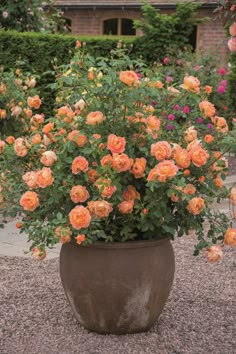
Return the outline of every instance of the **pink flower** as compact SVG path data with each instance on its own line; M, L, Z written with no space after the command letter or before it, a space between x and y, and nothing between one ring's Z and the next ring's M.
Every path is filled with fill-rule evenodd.
M224 76L227 72L225 68L221 68L218 70L218 74Z
M178 111L179 110L181 109L179 105L177 103L174 107L174 109Z
M222 80L220 84L221 85L225 87L227 86L227 80Z
M226 87L221 85L220 86L219 85L217 90L219 94L224 94L226 90Z
M201 124L202 124L203 120L203 118L202 117L198 117L198 123Z
M166 56L163 60L163 64L166 65L169 63L169 60Z
M190 113L190 109L189 106L184 106L183 111L185 114L186 114Z
M173 81L173 77L172 77L168 75L167 77L166 75L166 82L170 82Z
M169 118L167 119L173 121L175 119L175 115L173 114L169 114L167 118Z

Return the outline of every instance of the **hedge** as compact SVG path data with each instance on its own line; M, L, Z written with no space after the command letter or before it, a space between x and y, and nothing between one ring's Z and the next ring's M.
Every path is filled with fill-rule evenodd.
M126 43L129 45L133 42L133 38L108 36L95 37L85 36L60 35L52 34L33 33L33 32L28 33L26 32L22 33L14 31L1 31L0 32L0 50L1 54L0 59L0 66L4 66L4 71L18 67L41 76L38 85L43 102L42 110L46 113L46 117L51 115L55 97L55 92L51 91L47 86L55 81L54 70L54 65L60 65L69 63L74 53L76 40L79 40L86 43L89 53L95 56L106 56L110 50L116 46L119 39Z

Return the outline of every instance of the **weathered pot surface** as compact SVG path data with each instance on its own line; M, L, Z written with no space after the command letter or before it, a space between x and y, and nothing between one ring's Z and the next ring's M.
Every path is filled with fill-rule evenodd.
M100 242L87 246L80 246L73 242L63 244L60 256L60 273L63 286L69 302L78 321L87 329L100 333L126 334L146 331L150 329L161 313L169 294L173 282L175 266L174 255L172 245L168 239L153 241L133 241L122 243L110 243Z

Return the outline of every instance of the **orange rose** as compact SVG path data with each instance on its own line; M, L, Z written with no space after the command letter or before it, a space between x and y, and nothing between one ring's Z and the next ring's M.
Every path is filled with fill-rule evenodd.
M6 117L7 113L5 109L0 109L0 119L5 119Z
M178 168L175 164L173 160L165 160L156 165L155 169L158 176L158 180L161 182L165 182L167 178L168 179L173 178L177 173L178 172Z
M198 148L202 148L202 144L201 141L196 139L197 140L194 140L187 145L187 151L191 152L192 151Z
M72 232L69 227L57 227L55 230L55 238L61 243L66 243L71 241L71 238Z
M236 35L236 22L233 22L229 28L229 32L232 37L235 37Z
M223 182L221 178L218 177L214 179L215 186L218 188L222 188L223 186Z
M74 104L75 109L78 110L83 111L86 105L85 101L82 99L79 100L79 101Z
M201 101L199 104L199 106L200 110L204 113L206 117L210 117L214 116L214 115L216 111L214 105L208 101L204 100L206 101Z
M172 150L170 145L168 142L164 141L159 141L156 143L151 145L151 155L156 157L156 159L160 161L170 158Z
M189 194L190 195L195 193L196 191L196 189L194 185L192 184L187 184L184 188L183 190L185 194Z
M209 155L206 150L203 149L199 147L199 148L194 149L190 152L191 158L192 161L195 166L199 167L205 165L209 156Z
M15 140L16 139L12 136L9 136L6 138L6 142L9 144L13 144Z
M204 140L206 143L210 143L214 141L214 137L212 135L208 134L206 134L204 138Z
M136 158L134 163L132 167L131 173L134 174L135 178L140 178L144 176L144 174L146 167L146 159L144 158Z
M69 219L71 224L74 228L78 230L82 228L87 228L89 225L91 221L91 216L89 212L85 207L81 206L77 206L71 210L69 214Z
M113 157L109 154L107 155L102 158L100 162L102 166L107 166L111 167L113 163Z
M199 182L202 183L205 181L205 176L200 176L198 179Z
M129 171L133 163L133 159L130 158L124 153L120 154L114 154L113 156L113 160L112 167L119 172Z
M15 226L17 227L15 228L21 229L23 225L23 223L21 222L17 222Z
M106 179L100 178L96 180L95 184L98 189L101 190L101 196L105 198L111 198L111 197L115 192L117 188L116 186L112 186L111 183L112 181L110 179Z
M95 207L96 201L89 201L87 204L87 206L91 216L93 217L95 214Z
M176 163L179 168L184 168L184 169L188 168L191 162L190 155L188 151L184 149L180 148L176 148L173 153L173 157Z
M223 247L215 245L213 246L212 246L208 248L207 249L207 258L210 263L214 263L221 259L223 257L223 253L222 248Z
M98 176L97 173L97 171L93 169L92 169L88 171L88 182L90 183L94 183L96 180Z
M32 97L28 97L27 102L27 103L30 108L34 108L37 109L39 108L41 104L41 100L38 95L36 95Z
M119 205L118 203L118 208L121 213L125 214L132 213L134 205L134 200L131 200L127 201L122 201Z
M41 134L36 133L38 134L34 134L31 139L32 144L39 144L40 143L42 139L40 135Z
M185 132L185 136L184 138L186 142L190 142L196 140L197 138L197 129L196 131L195 127L191 126L193 127L189 127Z
M79 245L84 242L85 238L85 235L83 234L79 234L74 238L76 239L76 243Z
M67 137L68 139L69 140L75 142L78 147L82 147L86 144L87 140L87 137L85 135L81 134L80 134L78 130L73 130L73 131L69 133Z
M123 153L125 149L126 141L126 139L122 137L117 136L113 134L110 134L108 137L107 149L111 151L113 153Z
M30 120L31 127L31 131L35 131L40 125L41 124L45 123L44 122L44 115L42 114L37 114L33 116Z
M96 125L102 123L105 119L105 117L102 112L98 111L94 111L96 112L91 112L87 115L86 119L86 123L89 125Z
M26 119L27 118L30 118L33 114L32 110L28 108L24 108L23 110L25 114Z
M160 128L160 123L161 125L160 119L159 119L155 116L149 115L151 116L148 116L146 121L147 123L148 128L150 128L150 129L158 131Z
M236 187L232 187L231 191L230 192L230 197L229 197L231 204L236 205Z
M128 185L126 190L124 191L122 197L123 195L124 200L128 201L138 199L140 198L140 195L134 186L130 185Z
M63 117L65 118L63 120L68 123L71 122L75 114L72 110L72 109L66 106L64 106L60 107L57 111L57 116L58 118Z
M215 116L216 117L212 118L212 121L215 125L217 130L222 133L228 132L228 125L225 119L226 118Z
M42 130L44 134L48 135L53 129L54 127L54 123L50 123L52 122L48 123L47 123Z
M20 200L20 204L23 208L24 210L29 211L34 211L39 205L39 201L37 193L30 191L26 191L22 196Z
M148 173L147 181L153 181L157 179L158 175L156 167L154 167L154 168L150 170L149 175Z
M191 214L196 215L200 214L205 207L205 204L203 198L199 197L194 197L196 198L191 199L187 207L187 209Z
M16 153L17 156L23 157L27 155L28 151L27 147L26 146L26 140L23 138L17 138L14 143L14 149Z
M5 148L5 144L6 145L4 141L0 139L0 153L3 153Z
M158 88L156 89L160 89L163 88L164 84L160 81L156 81L154 82L150 82L149 81L148 86Z
M43 260L46 256L46 251L43 249L39 247L34 247L32 250L32 254L33 258L39 261Z
M172 193L170 197L171 201L176 202L180 201L179 200L179 197L174 193Z
M100 201L95 201L93 205L90 206L94 208L94 212L96 216L100 218L107 217L108 217L110 213L113 209L111 204L103 200L98 200Z
M90 196L86 188L87 187L85 187L81 185L76 185L78 186L73 186L70 192L70 194L71 200L75 203L81 203L86 201Z
M28 186L28 187L32 189L38 187L37 182L37 173L33 171L32 171L25 173L22 177L22 178L24 181Z
M190 92L199 93L199 90L200 82L197 77L191 76L186 76L185 75L183 84L180 86Z
M0 94L6 95L4 94L7 92L7 88L5 84L4 83L0 83Z
M120 72L119 77L120 80L127 85L130 86L136 85L139 81L137 74L134 71L130 70L126 70L128 71L124 71Z
M90 72L89 70L87 77L88 75L89 80L94 80L94 71L92 70Z
M206 85L205 88L205 92L208 94L212 93L212 86Z
M88 169L88 165L89 167L87 159L81 156L79 156L75 158L72 163L72 172L73 174L77 174L82 171L82 172L86 172Z
M236 246L236 229L228 228L226 231L226 233L224 237L224 244L230 246Z
M49 166L53 165L56 160L57 162L57 157L55 153L55 152L48 150L50 151L45 151L42 155L41 160L40 158L41 163L45 165L45 166Z
M44 188L51 185L53 183L54 179L52 175L52 173L51 169L47 167L43 167L43 169L37 172L36 175L36 181L39 187Z

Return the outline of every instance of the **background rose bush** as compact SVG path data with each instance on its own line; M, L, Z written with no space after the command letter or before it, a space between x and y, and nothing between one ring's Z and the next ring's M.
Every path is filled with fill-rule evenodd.
M199 241L195 248L195 256L205 247L208 251L208 260L215 261L222 257L222 245L235 245L236 231L232 225L233 219L212 208L212 203L230 197L231 206L235 205L235 188L230 192L223 184L227 171L227 161L223 155L235 147L235 130L229 131L227 122L208 99L210 93L205 82L202 86L198 77L186 74L182 81L163 80L163 73L158 66L150 68L140 61L132 61L118 43L118 50L112 52L110 58L95 58L85 53L84 49L78 41L76 55L70 65L61 67L57 75L58 96L55 117L30 128L28 133L14 140L1 140L1 179L3 215L22 216L21 230L27 233L32 244L31 249L38 259L45 256L45 247L51 247L58 242L68 242L73 238L77 243L89 244L97 241L120 242L182 236L195 230ZM36 106L40 98L36 98L32 100ZM209 226L206 232L206 220Z

